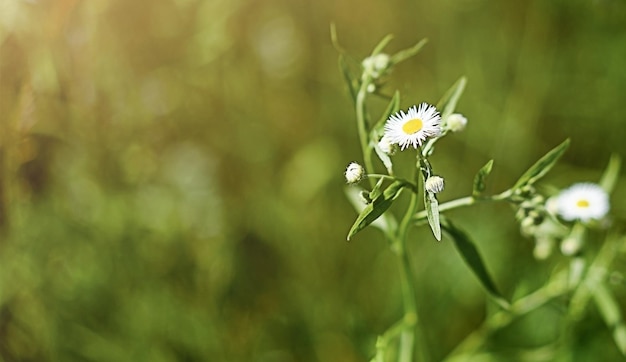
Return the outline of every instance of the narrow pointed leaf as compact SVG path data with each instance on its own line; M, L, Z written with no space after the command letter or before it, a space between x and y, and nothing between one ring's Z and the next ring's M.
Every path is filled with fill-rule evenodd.
M432 231L434 236L437 241L441 241L441 229L439 215L438 201L436 198L435 194L425 191L424 194L425 199L424 200L425 207L427 214L427 218Z
M485 164L477 173L474 178L472 195L475 197L480 195L486 187L485 180L487 176L491 173L493 164L493 159Z
M403 188L406 187L412 188L411 184L405 181L398 180L389 185L378 197L372 199L372 202L365 207L360 213L348 234L347 239L348 240L357 233L369 225L377 219L391 206L393 202L400 194Z
M461 96L464 90L467 80L464 76L457 80L453 86L446 92L437 105L437 109L440 110L442 119L446 118L455 111L457 103Z
M382 151L382 150L378 145L378 143L371 142L376 154L381 161L385 167L389 175L393 175L393 165L391 159L388 154Z
M346 53L339 43L335 24L331 22L330 27L331 42L334 47L340 54L344 54Z
M488 271L478 250L467 233L457 227L450 221L447 218L441 217L441 225L444 231L450 236L461 256L477 278L478 278L483 287L494 300L497 303L503 308L508 309L510 305L498 290L494 281Z
M626 356L626 326L623 321L619 305L615 299L614 295L610 291L603 283L599 283L593 287L593 297L597 307L605 322L611 331L615 342L623 356Z
M370 192L370 197L372 200L378 198L382 193L382 187L384 180L383 178L380 178L374 186Z
M375 55L381 53L384 48L393 40L393 35L389 34L388 34L380 41L374 49L372 53L372 55Z
M378 142L378 138L381 137L384 132L384 126L386 122L392 114L396 113L399 109L400 99L400 92L396 91L390 102L385 110L381 115L381 116L372 129L371 137L373 142Z
M427 38L423 39L415 45L410 48L400 51L392 56L391 59L391 63L395 64L399 63L417 54L421 49L427 42Z
M599 184L607 193L611 193L619 177L620 170L621 166L621 159L619 155L613 154L610 159L609 163L602 176Z
M522 175L513 187L514 190L525 185L531 185L544 176L555 164L568 148L570 143L570 139L567 139L543 156Z
M397 227L397 221L391 213L383 213L383 215L373 222L370 225L381 230L388 235L393 235ZM364 189L359 187L350 186L345 188L345 192L348 199L353 206L359 215L363 210L367 206L360 195L361 192L368 192Z

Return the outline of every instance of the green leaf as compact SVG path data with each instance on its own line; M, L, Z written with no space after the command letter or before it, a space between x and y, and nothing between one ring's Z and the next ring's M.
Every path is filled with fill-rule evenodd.
M393 167L391 159L388 154L384 153L378 146L378 142L384 133L384 126L386 122L391 115L395 113L399 110L400 94L397 90L388 105L386 109L381 115L380 119L379 119L372 129L370 133L370 142L372 147L390 175L393 174Z
M620 170L621 166L621 159L619 155L614 154L610 157L609 163L602 176L600 180L599 184L607 193L611 193L619 177Z
M347 240L376 220L380 216L391 206L393 202L400 194L403 188L406 187L413 188L413 185L405 181L397 180L391 184L380 194L376 198L372 197L372 202L363 209L348 233Z
M479 280L482 285L495 302L505 309L509 309L510 305L504 298L498 290L484 263L478 250L467 233L457 227L445 217L441 217L441 225L443 229L452 239L457 249L466 263Z
M382 187L384 180L383 178L380 178L370 192L370 197L372 200L379 197L382 193Z
M396 113L399 109L400 99L400 95L399 91L396 91L390 102L385 110L381 115L381 116L372 129L371 137L372 141L378 142L378 138L384 133L384 126L386 122L392 114Z
M441 241L441 230L439 214L438 201L434 193L424 191L424 201L425 207L427 214L427 218L432 231L437 241Z
M569 146L571 140L567 139L566 140L546 154L533 165L521 176L512 189L516 189L526 185L531 185L545 175L555 164L564 153Z
M356 103L357 88L356 83L353 79L351 74L347 63L343 54L339 54L339 65L346 84L350 93L351 99Z
M466 77L462 76L462 77L458 79L452 87L448 90L437 104L437 109L441 110L441 118L444 119L454 112L459 99L463 92L467 81Z
M421 49L427 42L429 40L425 39L422 39L422 40L412 47L401 51L391 56L391 60L392 64L396 64L401 62L417 54Z
M472 195L475 197L479 196L483 192L486 187L485 180L487 176L491 173L494 160L492 159L485 164L477 173L474 178Z
M611 330L614 340L622 355L626 356L626 326L623 321L619 305L615 299L614 295L610 291L604 284L600 282L593 286L593 297L597 307L605 322Z
M393 235L397 227L397 221L391 213L384 213L383 215L373 222L370 225L381 230L388 235ZM367 190L359 187L353 186L349 186L345 188L345 192L348 199L358 213L360 214L366 206L361 196L361 192L367 192Z
M383 150L379 147L377 142L372 142L372 148L373 146L375 152L378 157L382 162L386 169L389 175L393 175L393 164L389 155L382 151Z
M330 27L331 42L335 49L341 54L345 54L345 50L343 49L339 43L335 24L331 22Z
M389 34L388 34L379 42L372 52L372 55L376 55L382 52L382 51L390 42L393 38L393 35Z

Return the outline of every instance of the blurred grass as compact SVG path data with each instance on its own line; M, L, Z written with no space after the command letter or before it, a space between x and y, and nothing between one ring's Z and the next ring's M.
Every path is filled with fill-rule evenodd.
M389 49L402 49L425 37L430 38L425 50L396 69L386 91L402 90L404 108L420 101L435 102L458 77L465 74L470 82L458 107L471 121L466 131L441 141L432 162L448 184L441 201L469 194L474 173L489 159L496 159L487 191L497 192L509 186L537 158L569 136L573 145L548 180L561 187L578 180L597 180L611 153L625 154L622 105L626 88L626 3L622 0L501 2L491 0L355 2L157 0L150 3L94 0L0 0L0 232L0 358L5 361L362 361L372 355L375 339L401 314L396 269L386 245L375 231L365 231L349 244L343 240L355 216L343 194L343 167L360 156L351 105L337 67L337 54L330 44L329 23L335 22L341 44L359 60L388 32L396 36ZM418 302L431 354L437 361L481 322L485 295L449 243L436 244L425 227L414 231L412 253L419 294ZM488 265L508 297L535 289L554 267L555 261L534 262L531 242L520 237L508 205L481 205L450 214L477 239ZM529 348L555 340L560 313L557 302L495 336L491 348L506 357L508 349ZM580 325L580 360L613 360L619 354L604 326L592 317ZM623 218L623 183L620 179L613 201L614 213Z

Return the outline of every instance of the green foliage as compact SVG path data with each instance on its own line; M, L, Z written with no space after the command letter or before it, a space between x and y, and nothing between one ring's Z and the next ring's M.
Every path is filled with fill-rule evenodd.
M371 196L372 200L360 213L350 230L347 237L348 240L357 233L372 223L387 210L398 197L403 189L404 188L414 189L414 186L409 182L401 180L397 180L390 184L382 193L378 192L374 193L373 191Z
M424 192L424 203L428 221L430 227L436 240L439 241L441 240L441 230L438 203L438 201L435 194L430 192Z
M521 176L513 187L513 189L518 189L527 185L532 185L541 178L546 175L568 148L570 143L569 138L550 151L536 162Z
M616 184L618 180L621 167L621 159L617 154L613 154L610 159L608 164L603 174L600 179L599 184L607 193L611 193L613 191Z
M457 104L465 88L467 81L466 77L460 77L452 86L443 96L437 104L437 108L441 110L441 115L442 119L445 119L455 111Z
M498 290L492 277L488 271L484 262L476 246L467 233L457 227L448 218L441 218L441 224L443 228L453 241L455 246L464 260L485 289L498 305L505 309L509 309L509 304Z
M481 168L475 176L473 184L472 196L477 197L485 190L486 186L485 181L487 177L491 172L493 165L493 160L490 160Z
M622 134L626 5L623 1L549 2L331 2L161 0L149 3L132 1L2 1L0 8L0 361L364 361L376 354L377 334L387 346L384 358L397 360L400 341L409 339L411 325L426 336L423 342L416 335L413 355L424 360L557 360L569 349L575 361L622 360L619 323L607 326L591 288L570 288L567 282L568 260L559 253L559 236L552 240L552 253L545 261L532 258L535 238L517 233L519 226L512 215L527 206L508 201L510 185L547 150L569 136L572 144L555 169L535 184L547 199L574 181L597 180L612 193L610 217L586 229L581 284L593 286L599 280L624 316L623 252L624 181L613 158L603 178L599 176L610 155L626 155ZM413 179L414 154L385 155L371 149L373 173L387 173L377 193L402 177L421 188L415 193L406 187L388 210L370 224L376 231L355 234L356 243L344 243L347 229L365 206L359 191L371 193L378 179L372 175L357 186L345 187L341 174L346 161L362 161L351 108L361 88L362 61L389 31L395 36L383 49L393 66L364 93L368 127L364 143L375 148L386 114L422 101L435 102L464 74L468 81L454 108L469 119L467 129L439 141L430 159L447 188L437 195L439 212L470 235L496 284L511 302L511 310L484 307L485 288L466 262L457 257L450 237L437 244L427 223L420 180ZM411 264L409 278L420 314L406 313L398 256L404 254ZM468 194L476 171L490 159L496 160L486 188L476 200ZM329 44L328 23L336 23L335 45L341 55L339 72L336 49ZM593 263L609 243L615 259ZM572 298L576 302L576 318L569 319ZM404 251L394 240L405 233ZM345 200L344 187L358 213ZM558 219L560 231L572 225Z

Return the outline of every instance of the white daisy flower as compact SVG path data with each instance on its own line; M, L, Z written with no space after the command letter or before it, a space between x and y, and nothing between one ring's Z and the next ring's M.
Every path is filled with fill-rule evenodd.
M345 176L347 183L352 184L354 184L360 182L364 176L365 172L364 168L359 164L355 162L353 162L348 165L346 170L345 172Z
M438 137L441 133L441 119L439 113L434 106L422 102L419 107L415 106L409 108L408 112L401 111L391 116L385 125L385 136L389 139L392 144L398 144L402 150L411 146L418 148L428 137Z
M608 195L599 185L592 183L578 183L573 185L559 194L556 200L556 211L562 218L569 221L578 220L585 222L593 219L597 220L603 218L609 210L609 199Z

